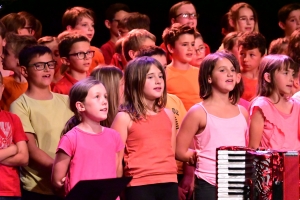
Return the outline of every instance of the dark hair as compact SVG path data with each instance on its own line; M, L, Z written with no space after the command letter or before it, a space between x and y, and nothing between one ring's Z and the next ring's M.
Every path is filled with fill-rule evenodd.
M150 19L147 15L136 12L132 13L130 13L127 18L126 18L119 22L118 27L119 28L128 29L126 30L130 31L134 29L144 29L148 31L150 30Z
M228 12L222 16L221 21L221 30L222 28L221 32L224 36L234 31L234 28L230 26L229 19L229 12Z
M32 45L30 46L25 46L21 51L19 55L19 60L20 66L29 67L29 64L34 57L39 56L45 55L47 53L51 55L52 58L52 53L51 48L50 50L47 46L39 45Z
M177 12L180 7L184 5L189 4L193 5L195 9L196 10L195 6L189 1L183 1L179 2L175 4L170 8L169 13L169 20L170 22L172 18L176 18Z
M300 11L300 4L298 3L293 3L286 5L281 8L278 12L278 20L283 23L285 24L286 20L288 19L289 15L292 11L297 10L299 9Z
M117 3L110 5L105 12L105 19L111 21L115 18L115 14L120 11L123 11L130 12L130 11L129 7L125 4L120 3Z
M161 48L157 46L149 46L147 47L143 47L138 50L135 55L135 57L149 56L150 57L155 55L166 56L166 52Z
M287 38L279 38L277 39L272 41L270 44L268 52L270 54L287 54L288 47L289 41Z
M280 55L276 54L278 55L268 55L263 57L260 63L259 67L258 88L257 95L260 96L264 96L268 97L274 92L275 86L275 82L274 78L275 74L275 71L292 69L295 73L295 77L298 76L299 67L293 60L293 59L288 56L284 55ZM270 74L270 83L265 80L264 76L265 72Z
M66 134L69 131L74 127L81 123L81 117L76 107L76 102L84 102L89 90L94 86L102 83L92 77L88 77L88 78L82 80L74 84L71 89L69 93L69 105L70 109L74 114L74 116L69 119L65 125L65 126L62 132L62 135Z
M265 37L260 33L256 32L252 32L248 33L246 32L242 34L240 38L239 36L238 44L239 48L241 46L246 49L248 50L252 50L253 49L258 48L258 49L262 56L265 54L266 50L266 42Z
M3 40L6 36L6 29L3 23L0 21L0 35Z
M237 43L238 39L242 34L241 32L231 32L227 34L224 38L222 42L223 46L224 44L224 49L231 51L235 45Z
M236 58L233 54L224 52L215 52L217 53L210 54L205 57L202 62L200 66L198 81L198 82L200 86L200 97L205 100L209 98L212 94L212 87L208 80L212 75L212 72L218 60L224 58L228 59L232 64L236 71L236 73L240 73L240 66ZM229 92L229 100L230 98L232 104L235 105L239 100L241 95L241 91L243 91L243 84L242 79L240 82L236 84L233 90Z
M42 26L41 22L37 19L31 14L25 11L20 11L22 12L17 13L22 19L24 18L29 27L31 27L34 31L34 35L36 39L39 39L41 37L42 33Z
M1 18L1 22L3 23L6 28L7 32L12 32L18 34L18 29L24 28L26 25L26 19L21 17L21 16L16 13L10 13Z
M155 59L151 57L143 56L145 57L140 57L133 60L129 62L125 70L125 74L124 76L125 80L124 99L124 104L121 105L121 111L127 112L133 121L137 121L142 118L146 118L147 114L147 109L151 109L155 112L159 112L159 110L164 108L166 104L167 99L166 86L166 77L163 66ZM162 97L156 99L153 108L148 108L144 100L145 99L144 92L144 86L146 81L146 77L152 65L155 65L161 72L163 76L164 85L164 89Z
M289 39L288 48L288 56L290 56L294 61L300 65L300 30L298 29L296 29L291 35Z
M58 45L59 55L62 57L68 57L73 44L79 42L86 42L90 43L89 39L85 36L80 34L74 33L73 34L72 32L68 34L61 39Z
M10 32L6 34L6 44L4 50L4 55L7 49L9 49L12 51L16 58L20 57L19 56L20 51L26 46L31 45L36 45L37 43L35 37L27 35L20 35Z
M94 12L90 9L82 7L76 6L78 7L73 7L69 9L66 10L62 18L62 25L65 30L67 26L71 26L73 28L77 25L78 21L84 17L85 17L89 18L95 22L95 16Z

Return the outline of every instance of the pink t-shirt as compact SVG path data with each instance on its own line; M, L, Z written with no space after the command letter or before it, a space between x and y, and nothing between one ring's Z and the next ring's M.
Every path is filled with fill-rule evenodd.
M265 97L257 97L252 101L250 109L250 117L255 109L260 109L263 115L264 119L264 127L261 141L260 146L267 149L282 150L300 150L299 129L299 123L300 103L292 98L289 100L293 102L293 107L290 114L286 114L279 111L270 100L269 98Z
M57 151L62 150L71 157L70 167L68 172L66 178L65 186L66 194L81 180L90 180L99 179L116 178L116 153L123 149L124 145L122 141L119 133L114 130L109 128L105 128L101 133L95 134L88 133L81 130L77 127L74 127L61 138Z

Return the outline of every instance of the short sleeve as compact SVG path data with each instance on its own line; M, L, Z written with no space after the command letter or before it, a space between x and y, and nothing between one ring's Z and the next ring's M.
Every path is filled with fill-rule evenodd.
M60 140L56 153L60 150L63 150L67 155L71 157L73 156L75 152L74 143L72 141L72 137L71 139L68 135L64 135Z
M21 141L28 141L28 139L25 133L21 122L18 116L14 114L11 114L13 122L13 141L15 144Z

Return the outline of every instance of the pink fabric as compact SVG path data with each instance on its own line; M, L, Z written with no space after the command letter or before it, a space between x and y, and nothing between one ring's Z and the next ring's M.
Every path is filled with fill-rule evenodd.
M255 109L260 109L264 117L265 122L264 123L264 128L260 146L268 149L281 150L300 150L299 129L299 122L300 104L297 100L290 99L293 103L293 107L290 114L286 114L279 111L270 100L269 98L263 97L257 97L252 103L250 109L250 117Z
M216 148L223 146L246 146L246 141L248 126L245 118L242 113L234 117L230 118L220 118L208 113L204 107L201 101L198 105L202 106L206 113L207 117L206 127L203 132L199 134L194 136L195 147L197 152L197 163L196 167L195 174L199 179L202 179L211 184L216 186Z
M241 97L238 103L238 104L242 106L247 110L249 109L250 103L250 102L242 98Z
M124 145L122 141L119 133L109 128L104 128L103 133L94 134L88 133L83 131L76 127L73 128L61 138L57 151L62 150L71 157L70 168L67 174L65 186L66 194L75 186L78 181L83 180L103 179L116 177L116 153L123 149Z

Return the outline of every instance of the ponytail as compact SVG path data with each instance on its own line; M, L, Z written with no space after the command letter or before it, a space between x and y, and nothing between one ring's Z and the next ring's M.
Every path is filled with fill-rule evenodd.
M75 115L69 119L66 123L64 128L61 134L62 137L64 135L71 130L73 128L79 124L80 124L81 121L80 121L76 115Z

